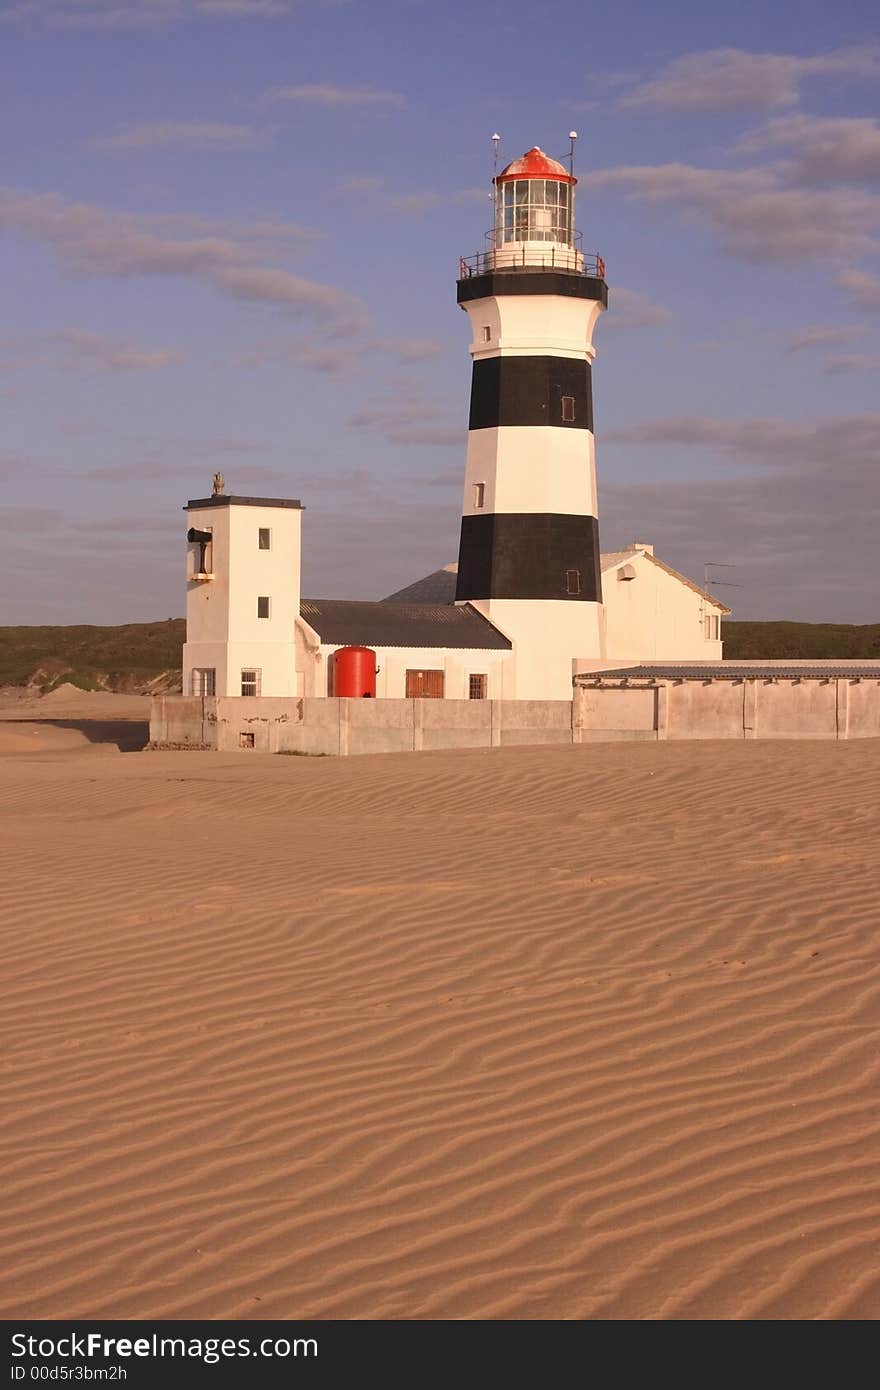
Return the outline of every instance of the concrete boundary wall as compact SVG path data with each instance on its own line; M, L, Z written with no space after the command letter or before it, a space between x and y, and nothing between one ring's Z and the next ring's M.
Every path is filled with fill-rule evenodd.
M543 743L573 743L571 701L385 699L205 697L157 696L152 701L150 739L152 748L207 747L220 751L247 749L279 753L342 755L466 747L485 747Z
M631 678L616 682L599 678L592 684L576 682L573 705L574 742L626 739L685 740L710 739L847 739L880 737L880 677L813 676L784 678L772 676L738 679L701 679L639 680L636 668Z
M222 751L253 749L266 752L334 755L623 740L766 739L835 739L880 738L880 675L876 678L790 678L645 680L576 684L573 701L287 698L154 696L149 737L153 748L206 748Z

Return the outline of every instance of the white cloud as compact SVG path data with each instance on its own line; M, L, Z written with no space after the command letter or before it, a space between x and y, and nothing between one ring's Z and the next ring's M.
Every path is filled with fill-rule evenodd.
M844 48L813 57L766 53L756 53L734 48L718 49L684 55L672 61L652 78L638 85L620 99L622 107L696 111L716 109L770 108L797 104L801 80L810 76L833 75L855 78L871 78L880 74L880 49L874 47Z
M163 120L143 123L129 127L112 135L101 137L91 142L93 148L113 150L165 149L188 151L225 152L263 148L271 142L273 132L251 126L207 121Z
M880 198L860 189L818 190L787 187L778 170L759 168L736 171L700 168L683 164L613 168L586 175L583 181L590 187L618 190L642 201L668 205L706 221L719 236L724 253L755 262L795 262L821 257L850 258L876 248L876 234L880 226Z
M672 315L669 308L654 301L637 291L615 286L610 294L608 313L603 316L599 330L603 337L610 332L660 325L669 321Z
M445 350L443 344L431 340L411 339L372 339L353 346L312 340L306 341L287 338L278 338L264 341L238 359L238 365L257 367L267 365L285 364L333 376L353 375L361 371L375 353L391 357L404 364L432 359Z
M364 86L345 86L329 84L303 84L277 87L266 92L262 100L267 105L290 103L333 109L400 108L406 104L403 94L395 91Z
M880 309L880 275L862 270L852 269L840 272L835 278L836 285L847 292L853 305L864 310Z
M600 526L605 549L627 541L635 531L649 535L663 559L699 580L707 556L738 565L730 575L742 588L723 591L735 607L734 617L785 618L813 621L875 622L879 574L875 540L880 520L880 495L876 483L877 456L880 449L880 412L799 422L775 419L728 421L699 416L644 422L627 429L603 433L599 443L656 449L664 444L718 452L750 466L710 479L655 476L650 482L607 482L600 487ZM657 475L663 465L657 460L652 468Z
M836 373L843 373L866 370L871 371L880 370L880 355L855 353L833 356L829 360L829 371Z
M215 19L263 19L282 18L293 13L295 8L294 0L16 0L0 14L0 23L55 29L130 30L148 30L185 22Z
M76 275L106 278L161 276L186 278L205 283L227 297L272 305L327 323L332 328L350 330L362 325L365 311L359 301L344 291L303 278L287 270L255 263L254 237L245 226L241 236L211 233L211 229L196 219L191 235L185 233L185 218L162 219L117 212L91 205L69 203L57 195L0 190L0 230L21 234L50 246L64 270ZM263 241L267 226L257 223L256 242ZM270 223L271 234L277 236L278 228Z
M796 157L781 170L787 182L805 187L850 183L880 183L880 123L874 118L841 117L821 118L801 113L772 120L740 142L740 150L751 151L781 148L791 149Z
M403 445L462 446L466 439L466 430L463 424L456 424L454 418L459 412L446 407L429 396L423 387L416 382L400 381L396 389L366 405L349 417L347 422L350 427L378 432L390 443Z
M680 416L654 420L603 432L602 439L605 443L659 446L698 447L767 468L814 465L827 469L833 460L835 471L844 465L854 468L874 469L880 452L880 412L867 412L856 415L798 422L775 419L724 420L705 416Z
M866 329L864 325L850 325L846 326L810 326L791 332L786 339L788 352L796 352L806 349L833 346L856 340L864 336Z
M184 362L187 356L178 350L148 348L129 339L123 339L79 329L63 329L49 335L49 341L62 349L62 365L70 367L83 367L101 371L153 371Z
M49 333L11 336L0 340L0 370L22 370L37 367L46 367L58 370L87 372L124 371L155 371L187 361L186 354L175 348L153 348L133 340L76 328L64 328Z

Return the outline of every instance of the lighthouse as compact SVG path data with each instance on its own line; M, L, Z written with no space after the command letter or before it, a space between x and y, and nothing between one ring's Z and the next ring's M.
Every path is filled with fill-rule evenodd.
M604 656L603 625L591 377L594 327L608 300L602 257L583 253L576 228L573 160L567 167L535 147L494 175L494 223L483 252L461 261L456 297L471 323L472 387L456 595L456 603L470 603L513 641L516 699L571 699L574 660L596 661Z

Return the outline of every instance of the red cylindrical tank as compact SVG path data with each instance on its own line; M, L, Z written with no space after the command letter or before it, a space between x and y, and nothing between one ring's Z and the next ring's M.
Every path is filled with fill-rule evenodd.
M376 697L376 653L371 649L360 646L348 646L339 649L335 652L333 689L335 696L349 698Z

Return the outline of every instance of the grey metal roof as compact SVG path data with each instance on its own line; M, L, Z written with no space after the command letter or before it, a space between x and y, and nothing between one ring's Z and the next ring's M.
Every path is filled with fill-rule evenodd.
M384 601L314 600L302 599L301 615L326 644L396 647L512 650L512 642L470 605L436 604L397 604Z
M579 684L627 678L634 680L771 680L869 678L880 679L880 662L811 662L771 661L740 663L731 661L701 664L642 664L606 670L579 673L576 679Z
M413 604L453 604L455 597L457 578L457 563L436 571L392 594L383 599L382 603Z

